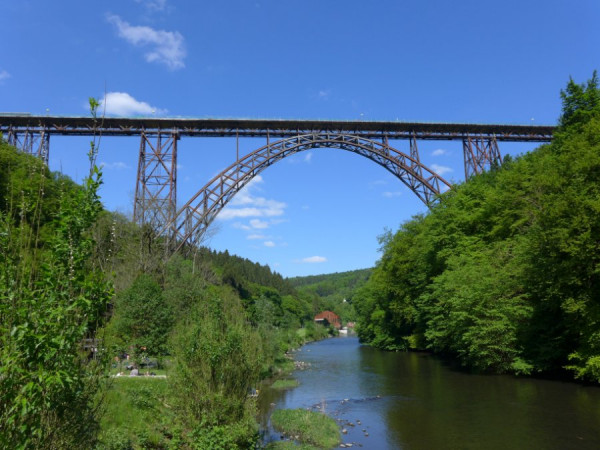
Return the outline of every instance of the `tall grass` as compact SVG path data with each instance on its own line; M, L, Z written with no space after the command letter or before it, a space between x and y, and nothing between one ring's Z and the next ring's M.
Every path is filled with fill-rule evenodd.
M300 409L281 409L273 412L271 419L274 428L291 436L299 436L299 440L304 443L312 444L322 448L329 448L336 447L341 442L339 429L334 419L331 418L322 413Z

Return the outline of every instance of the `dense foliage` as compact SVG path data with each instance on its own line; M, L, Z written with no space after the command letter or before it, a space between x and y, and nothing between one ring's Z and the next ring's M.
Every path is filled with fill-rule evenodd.
M104 245L94 257L103 257L107 269L112 268L114 285L120 287L113 302L112 317L105 331L106 342L113 355L130 355L127 363L139 366L158 357L159 369L166 365L168 389L162 394L168 407L155 433L148 433L148 427L137 426L124 434L122 421L103 421L108 428L102 430L101 441L105 448L151 445L158 448L173 446L180 448L252 448L258 439L254 399L247 394L258 385L259 380L276 372L280 366L289 364L283 353L309 340L326 336L328 330L313 323L314 308L319 306L311 297L297 292L286 280L266 267L236 256L201 248L186 257L175 255L166 262L160 245L140 246L144 239L144 229L133 227L119 215L104 213L96 225L95 234Z
M553 142L514 160L507 159L502 168L474 178L448 192L429 213L405 223L395 235L388 234L382 237L384 252L370 280L354 298L360 320L359 335L364 342L387 349L425 348L457 358L463 365L481 371L529 373L535 372L556 373L568 369L578 378L600 381L600 106L596 74L586 85L577 85L571 81L563 95L564 112Z
M254 418L255 413L253 399L248 397L248 392L259 380L264 356L261 336L257 329L248 325L240 300L230 289L214 287L198 293L199 299L184 320L180 322L172 340L173 355L178 363L169 380L175 409L196 448L226 449L241 448L252 448L255 443L258 431Z
M98 421L97 394L102 384L101 367L88 359L94 344L94 332L101 323L111 291L102 274L89 264L94 245L90 230L102 208L97 193L102 177L95 166L83 186L78 186L65 177L50 173L42 162L31 156L20 154L0 140L0 307L0 448L87 448L95 442ZM82 345L89 339L87 348Z

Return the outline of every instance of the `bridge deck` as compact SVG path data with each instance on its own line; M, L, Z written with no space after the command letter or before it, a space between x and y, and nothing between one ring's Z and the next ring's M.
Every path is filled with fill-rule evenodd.
M95 120L90 117L64 116L37 116L25 114L0 113L0 133L33 131L34 132L44 131L53 135L91 135L98 132L104 135L117 136L138 135L143 131L148 134L177 132L180 136L211 137L287 137L318 132L356 134L370 138L408 139L414 136L419 139L440 140L459 140L468 137L480 137L493 136L499 141L530 141L545 142L551 140L555 126L484 124L368 121L300 120L274 119L228 119L196 118L116 118L112 117Z

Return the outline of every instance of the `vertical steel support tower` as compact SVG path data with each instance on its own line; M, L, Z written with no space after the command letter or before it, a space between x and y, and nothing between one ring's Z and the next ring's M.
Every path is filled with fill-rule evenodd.
M46 128L37 129L32 129L28 128L23 131L18 131L13 128L10 128L7 134L7 142L11 145L17 148L22 152L30 154L39 158L47 165L49 157L49 146L50 134Z
M148 133L142 130L141 137L134 207L134 221L140 225L149 225L154 231L159 231L174 218L176 211L176 183L177 161L177 143L179 136L176 131L168 132Z
M465 169L465 179L469 179L471 176L480 174L492 167L500 167L502 160L495 136L482 138L469 136L463 140L464 165Z
M411 188L415 189L418 183L417 178L423 178L423 173L419 155L417 141L416 137L416 133L413 131L410 136L410 156L411 158L410 163L410 167L415 177L409 177Z

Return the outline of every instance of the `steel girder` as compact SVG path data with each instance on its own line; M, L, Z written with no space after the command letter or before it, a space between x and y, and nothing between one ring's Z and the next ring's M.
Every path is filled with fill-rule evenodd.
M169 235L174 234L175 241L173 250L177 250L186 244L196 245L200 242L209 225L230 200L238 192L255 176L271 165L292 154L319 147L336 148L352 152L370 159L383 167L396 176L418 196L425 204L429 205L436 201L438 195L452 185L430 169L419 162L416 141L411 145L411 156L390 147L385 139L381 142L354 135L322 133L316 133L297 136L270 143L243 157L218 174L201 189L175 214L174 219L163 228L162 233Z
M471 137L489 138L494 135L497 141L534 142L548 142L552 140L553 126L531 125L478 124L456 123L436 123L385 121L264 119L160 118L150 118L104 117L100 122L91 117L33 116L26 114L0 113L0 132L7 133L10 128L21 130L30 129L47 129L50 133L60 135L81 135L126 136L138 135L142 132L149 133L177 132L181 136L208 137L267 137L282 139L304 134L324 133L351 134L373 139L383 139L384 135L391 139L408 139L415 134L418 139L447 140L461 140Z
M480 174L492 167L499 167L503 163L496 139L493 136L488 138L479 138L469 137L463 140L463 146L465 173L465 179L469 179L471 176Z
M149 225L156 231L163 230L165 225L172 222L176 211L176 197L177 143L179 137L177 133L162 133L152 136L142 132L141 137L134 206L134 221L141 225Z

